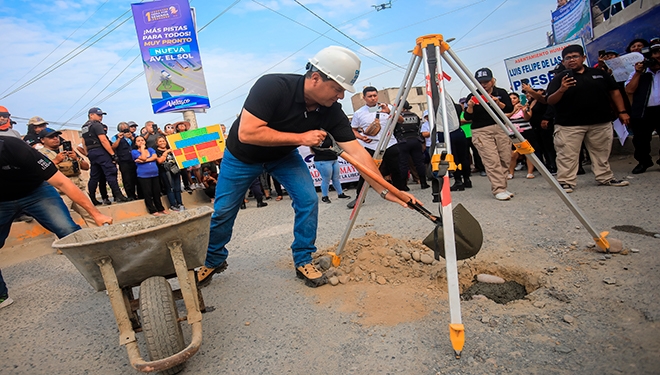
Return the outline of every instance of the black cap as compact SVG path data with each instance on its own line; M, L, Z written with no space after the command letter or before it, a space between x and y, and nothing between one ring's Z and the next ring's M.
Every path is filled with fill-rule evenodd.
M94 107L89 109L88 114L106 115L108 114L104 112L100 109L101 108L96 107Z
M477 70L475 74L475 78L481 83L482 82L487 82L493 79L493 75L492 71L488 68L480 68L482 69Z
M47 128L43 130L38 134L38 136L41 140L42 139L44 138L58 136L62 134L60 131L57 131L51 128Z
M403 106L403 109L409 110L407 109L412 109L412 107L407 100L406 100Z

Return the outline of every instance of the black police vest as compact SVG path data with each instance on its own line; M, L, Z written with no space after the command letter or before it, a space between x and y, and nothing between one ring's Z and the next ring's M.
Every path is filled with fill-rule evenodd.
M397 124L395 131L395 137L398 139L402 139L415 138L419 137L421 128L421 121L419 117L415 114L411 112L403 112L402 116L404 120L403 123Z
M98 136L98 135L94 134L90 131L90 127L95 123L99 123L95 121L90 120L85 123L82 127L82 137L86 146L87 150L90 150L96 148L102 147L102 145Z

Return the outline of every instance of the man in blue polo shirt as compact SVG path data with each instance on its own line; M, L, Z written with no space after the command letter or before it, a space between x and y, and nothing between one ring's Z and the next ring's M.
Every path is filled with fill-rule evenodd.
M353 85L359 75L360 61L355 53L343 47L332 46L322 50L309 60L306 75L282 74L272 74L261 77L250 90L242 111L230 130L218 180L208 248L205 265L196 273L200 287L209 283L213 275L226 269L228 252L225 246L231 238L233 225L245 192L255 178L265 171L277 179L286 189L291 197L295 215L294 226L294 240L291 246L297 276L305 281L307 286L316 287L326 283L327 279L312 263L312 254L317 250L315 245L318 217L318 198L307 165L300 156L297 146L321 146L326 138L326 131L334 137L342 149L374 172L379 171L370 155L356 141L348 120L337 100L343 99L345 90L355 92ZM372 187L386 199L407 206L374 181L367 178Z

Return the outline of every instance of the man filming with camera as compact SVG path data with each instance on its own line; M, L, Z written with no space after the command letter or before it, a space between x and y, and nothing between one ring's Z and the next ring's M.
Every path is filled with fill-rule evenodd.
M38 137L43 145L38 151L50 159L60 172L75 184L79 188L84 191L87 186L81 177L81 170L89 170L90 167L88 163L74 151L71 142L64 140L60 137L62 132L47 128L38 133ZM61 191L57 189L65 204L69 209L75 211L84 219L88 226L96 226L94 219L87 211L73 201Z
M631 119L631 129L633 133L634 157L639 163L632 171L633 175L643 173L653 165L651 154L651 144L652 134L654 130L660 135L660 43L652 44L649 52L644 53L645 60L635 64L635 71L626 82L625 87L626 93L633 96ZM660 157L656 162L660 165Z

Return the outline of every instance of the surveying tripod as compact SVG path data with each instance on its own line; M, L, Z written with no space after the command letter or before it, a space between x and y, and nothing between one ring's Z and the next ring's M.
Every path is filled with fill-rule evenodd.
M395 111L389 119L376 148L373 159L379 165L411 87L420 65L424 63L427 103L429 110L429 123L432 130L432 153L431 164L434 174L440 181L440 205L447 275L450 315L450 338L456 358L460 358L465 339L461 316L459 287L454 229L454 218L450 191L449 172L461 168L470 168L455 164L451 151L451 144L449 140L448 105L445 95L445 74L442 67L442 59L446 62L495 122L507 133L512 132L517 141L514 145L518 153L526 155L541 174L586 229L600 248L608 253L610 245L606 237L609 233L605 231L599 234L584 213L567 194L560 185L534 153L534 149L505 115L496 103L472 75L440 34L431 34L417 38L415 47L412 52L411 59L394 102L396 107ZM357 197L348 223L335 254L340 255L346 245L369 186L366 182ZM444 144L436 144L436 133L440 128L446 138ZM438 116L442 118L440 122L436 121Z

